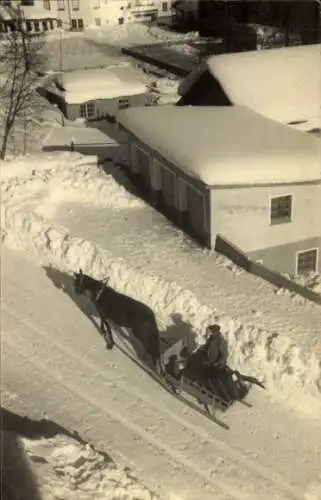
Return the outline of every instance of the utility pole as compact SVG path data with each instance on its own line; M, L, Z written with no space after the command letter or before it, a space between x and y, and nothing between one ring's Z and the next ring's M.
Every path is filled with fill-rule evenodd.
M70 0L67 0L67 5L68 13L69 21L70 29L72 29L71 13L70 2Z
M62 71L62 33L61 29L62 29L60 26L59 35L59 68L60 74ZM60 23L62 27L62 23L60 19Z

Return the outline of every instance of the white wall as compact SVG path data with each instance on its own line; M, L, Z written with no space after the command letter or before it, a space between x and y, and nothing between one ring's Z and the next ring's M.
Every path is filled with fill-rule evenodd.
M151 9L157 9L159 16L166 16L171 15L171 8L172 0L167 0L168 7L168 11L163 11L163 0L139 0L141 1L133 0L88 0L90 5L93 24L99 27L99 21L101 26L112 25L119 24L119 19L124 17L124 23L131 22L140 20L135 18L135 12L143 13Z
M64 29L68 29L68 26L71 25L71 19L83 19L84 24L84 28L88 27L92 24L93 20L92 14L91 3L90 5L91 0L79 0L79 10L75 9L77 3L72 0L64 0L64 2L57 0L53 0L57 5L57 16L61 19L63 24L62 26ZM64 7L63 9L59 7Z
M35 0L33 6L21 6L22 10L26 19L35 19L52 18L56 18L56 11L57 13L56 5L56 0L51 0L49 4L50 9L44 8L43 0Z
M29 20L31 20L32 32L36 32L35 31L34 21L39 21L39 32L45 31L41 20L52 20L52 29L57 29L57 7L56 0L51 0L49 4L45 4L51 8L44 8L43 0L34 0L34 5L26 6L21 6L21 10L24 18L27 23L28 24L24 23L26 29L26 25L30 25ZM9 6L0 6L0 18L4 21L9 21L15 18L15 9L20 5L17 1L11 5L15 8L11 10ZM50 23L47 23L48 32L51 28Z
M128 7L129 0L107 0L109 1L101 0L89 0L92 14L93 25L99 26L96 20L100 18L101 26L118 24L118 20L121 18L124 18L124 22L128 22L130 15Z
M252 251L321 236L321 182L317 185L292 185L269 187L254 187L211 190L211 216L212 242L214 244L216 233L220 233L244 251ZM292 222L270 226L270 197L293 193L292 206Z

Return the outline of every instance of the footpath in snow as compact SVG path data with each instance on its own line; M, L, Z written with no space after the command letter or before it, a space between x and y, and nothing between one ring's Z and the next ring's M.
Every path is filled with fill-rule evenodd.
M271 393L286 399L298 409L314 415L320 415L321 367L321 310L319 306L281 292L262 280L241 271L224 258L199 249L155 211L128 191L129 184L116 167L110 166L108 175L96 168L96 159L67 153L5 162L3 166L3 193L2 236L7 245L38 256L42 261L72 272L80 268L99 279L110 276L110 284L118 290L144 302L155 311L161 329L169 336L189 335L199 342L208 323L219 322L228 341L231 364L245 372L250 372L264 378Z

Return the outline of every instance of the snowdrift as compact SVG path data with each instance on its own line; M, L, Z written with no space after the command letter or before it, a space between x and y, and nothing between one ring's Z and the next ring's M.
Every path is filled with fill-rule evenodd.
M3 194L1 225L2 240L9 246L33 255L43 265L51 265L71 273L80 268L97 279L104 279L106 275L110 275L110 285L119 291L143 302L154 310L161 330L171 325L175 316L180 315L183 321L191 325L198 336L197 341L202 343L202 333L208 323L219 322L228 341L231 365L245 373L250 373L264 379L271 394L294 403L296 407L315 414L320 403L321 383L321 364L314 352L305 352L289 337L242 324L242 322L222 314L213 307L203 304L190 290L182 288L178 283L166 281L155 275L146 273L129 266L124 259L115 257L111 252L82 238L72 237L65 228L56 226L35 211L36 204L33 198L37 193L45 191L44 201L58 194L50 188L55 176L60 176L61 190L58 197L65 199L75 195L84 198L84 192L89 188L95 192L97 202L107 207L116 203L139 208L143 207L143 202L129 194L123 187L118 186L117 196L112 199L107 194L106 186L108 182L113 182L108 177L102 176L97 168L93 168L93 159L79 155L72 155L73 166L71 172L71 155L68 153L46 159L44 164L37 163L37 174L34 170L35 162L32 157L13 163L5 172L2 188ZM47 207L42 207L42 213L50 213L50 202ZM54 168L50 174L50 161ZM77 169L81 175L75 176Z
M50 499L90 500L94 499L115 500L160 500L159 496L147 489L133 474L130 470L117 467L113 462L108 461L104 455L97 451L89 445L83 444L60 435L50 438L45 438L33 440L25 438L21 438L21 446L24 451L26 459L37 481L39 495L43 500ZM18 494L22 485L17 484L14 489ZM13 470L16 464L12 464ZM25 491L20 493L24 495Z

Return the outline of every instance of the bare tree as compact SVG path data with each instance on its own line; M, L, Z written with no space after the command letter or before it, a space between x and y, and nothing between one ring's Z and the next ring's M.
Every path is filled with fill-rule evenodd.
M7 151L9 138L14 129L15 124L19 121L23 124L24 132L24 143L26 136L26 129L29 117L34 113L34 106L37 83L39 80L39 74L43 67L42 51L44 43L40 37L35 38L34 36L27 32L24 21L22 12L19 7L4 6L2 9L7 9L7 13L10 17L9 32L5 33L1 35L0 60L0 122L3 133L0 139L0 158L4 159Z

